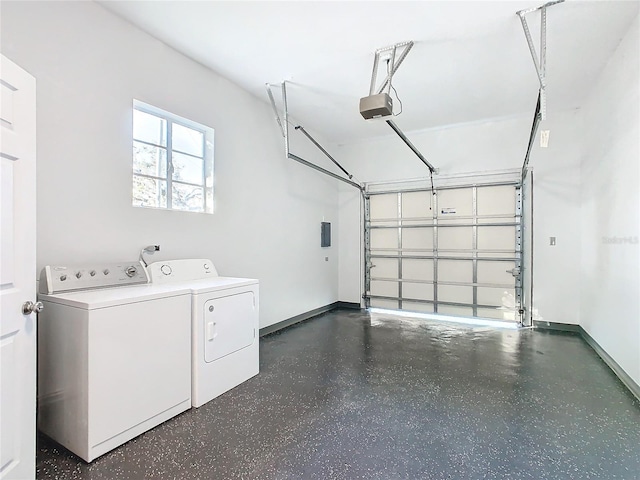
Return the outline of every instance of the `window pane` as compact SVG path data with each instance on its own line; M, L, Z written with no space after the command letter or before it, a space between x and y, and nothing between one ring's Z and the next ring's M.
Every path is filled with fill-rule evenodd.
M133 175L133 198L132 205L137 206L163 208L167 208L167 194L166 181L159 180Z
M133 138L136 140L140 140L158 145L166 146L167 141L167 127L165 119L134 109L133 114Z
M133 167L134 173L139 173L154 176L166 178L167 174L167 153L165 149L159 147L155 147L134 141L133 146Z
M197 187L176 183L172 183L172 208L178 210L183 210L197 212L204 212L204 206L203 187Z
M172 126L172 149L182 152L201 157L203 156L204 135L200 132L184 126L174 123Z
M201 185L203 185L203 166L204 160L202 159L189 156L173 152L172 156L173 168L173 179L179 181Z

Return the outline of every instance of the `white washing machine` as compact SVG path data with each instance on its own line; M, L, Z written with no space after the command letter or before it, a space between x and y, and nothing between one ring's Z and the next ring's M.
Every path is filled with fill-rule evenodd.
M192 406L199 407L259 373L259 282L255 279L224 277L219 276L211 260L203 259L187 259L156 262L147 267L153 285L177 285L189 289L192 295L191 307L192 335L192 366L191 396Z
M148 283L147 273L139 262L71 267L45 267L41 275L39 300L45 305L38 318L38 425L40 430L88 462L191 407L191 291L178 285L155 285Z

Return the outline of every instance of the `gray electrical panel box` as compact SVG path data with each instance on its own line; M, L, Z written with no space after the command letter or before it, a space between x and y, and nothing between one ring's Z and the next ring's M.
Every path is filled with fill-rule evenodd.
M321 247L330 247L331 245L331 223L329 222L321 222Z

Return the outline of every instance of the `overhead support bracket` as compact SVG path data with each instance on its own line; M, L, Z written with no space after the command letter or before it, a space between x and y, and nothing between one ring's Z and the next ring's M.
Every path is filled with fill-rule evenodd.
M276 121L278 124L280 129L283 136L284 138L285 134L284 129L275 101L271 88L272 85L268 84L265 84L270 103L274 112Z
M414 44L413 40L407 42L403 42L376 50L375 55L370 88L369 95L381 94L387 86L390 91L392 78L404 60ZM386 59L389 63L387 70L387 75L385 79L376 91L377 76L380 59Z
M352 181L346 179L336 174L314 164L296 155L289 153L288 158L307 166L327 175L336 179L344 182L354 187L363 192L364 188L360 185Z
M528 171L528 166L530 158L531 151L533 147L539 125L542 119L541 110L541 93L540 91L538 98L532 126L529 139L527 150L524 161L521 173L521 182L523 185Z
M386 122L394 131L404 142L418 157L429 169L431 174L437 173L435 167L433 167L413 144L392 120L386 120Z
M546 9L550 6L564 2L564 0L555 0L538 7L516 12L520 19L538 78L540 86L539 91L540 95L540 111L542 120L546 119ZM541 15L540 28L540 52L538 56L525 15L539 10Z
M340 165L317 141L300 125L299 125L294 128L302 133L322 152L344 173L348 176L349 180L354 177Z
M397 71L400 66L413 46L413 42L409 41L396 44L376 50L374 60L371 78L370 88L368 96L361 98L359 107L361 116L365 119L379 118L393 115L393 102L391 97L392 81L393 76ZM381 85L377 88L377 78L380 61L386 62L385 68L386 76Z
M413 40L396 44L376 50L375 54L370 86L369 96L360 99L360 113L366 119L382 117L387 117L386 122L403 141L418 157L429 169L431 177L436 173L436 169L426 159L422 154L400 129L393 120L389 119L392 115L392 102L389 94L392 87L392 78L404 60L414 44ZM386 77L380 86L376 88L377 82L377 75L379 68L380 60L388 62L386 68L387 73ZM383 93L385 88L388 88L388 93Z
M284 138L285 154L286 157L331 177L348 184L356 188L362 193L364 193L364 187L350 179L354 178L301 126L296 126L295 129L301 131L313 144L348 176L348 179L312 163L290 152L289 135L289 126L286 81L280 85L281 89L283 109L283 116L281 117L276 104L271 88L277 85L266 84L267 93L278 124Z

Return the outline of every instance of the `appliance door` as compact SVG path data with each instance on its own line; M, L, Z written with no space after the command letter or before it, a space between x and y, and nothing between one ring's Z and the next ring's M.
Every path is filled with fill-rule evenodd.
M256 323L257 307L256 297L254 291L246 291L210 299L204 303L204 311L202 315L204 334L201 338L204 342L205 362L209 363L251 345L255 341L256 335L255 327Z

